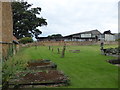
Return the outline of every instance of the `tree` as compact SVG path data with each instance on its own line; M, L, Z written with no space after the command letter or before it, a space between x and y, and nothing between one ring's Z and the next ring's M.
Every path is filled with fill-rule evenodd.
M49 40L52 39L57 41L61 41L63 36L60 34L52 34L54 35L50 35L48 36Z
M110 30L106 31L105 30L103 34L112 34Z
M40 15L41 9L40 7L35 8L31 8L32 4L28 4L27 2L12 2L13 18L13 35L18 39L25 37L31 37L35 36L35 38L42 33L39 29L36 28L39 27L46 25L45 26L47 25L46 19L45 19L42 17L37 17L37 15Z
M19 42L24 44L28 43L32 43L33 41L34 40L30 37L23 37L25 38L21 38L19 41Z
M54 35L50 35L47 37L52 39L55 38L59 38L64 37L60 34L52 34Z

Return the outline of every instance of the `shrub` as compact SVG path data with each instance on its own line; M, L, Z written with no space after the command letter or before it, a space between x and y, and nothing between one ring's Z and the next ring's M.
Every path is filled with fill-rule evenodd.
M106 54L116 54L116 55L120 54L120 47L116 47L118 48L111 48L103 49L105 55Z
M19 41L19 42L24 44L33 42L33 41L32 37L23 37L25 38L21 38Z
M120 38L118 39L115 40L119 42L120 42Z
M19 52L21 53L18 53L14 56L9 58L7 61L3 61L2 64L2 88L6 88L3 90L9 90L7 89L6 89L8 85L8 81L10 80L11 76L15 75L16 72L20 71L24 71L26 69L27 65L27 63L30 59L29 55L26 55L22 53L24 51L21 51L25 49L23 49Z

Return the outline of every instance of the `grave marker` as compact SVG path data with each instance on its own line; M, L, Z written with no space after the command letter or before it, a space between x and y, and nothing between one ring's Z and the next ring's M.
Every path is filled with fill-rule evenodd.
M60 54L60 49L58 47L57 51L58 49L58 54Z
M50 45L49 47L49 51L51 49Z
M64 44L61 57L63 58L65 54L66 46L66 44Z
M37 49L37 45L38 46L36 41L35 44L35 49Z
M52 49L52 53L54 51L53 47Z

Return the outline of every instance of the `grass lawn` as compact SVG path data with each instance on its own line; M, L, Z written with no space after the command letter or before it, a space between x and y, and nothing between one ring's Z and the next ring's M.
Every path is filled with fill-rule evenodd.
M55 49L54 50L53 53L51 49L50 51L47 46L40 46L36 49L33 47L27 48L23 50L16 55L17 59L13 61L17 62L16 61L18 58L19 56L19 60L26 60L23 62L25 67L25 62L29 60L40 59L49 59L56 63L58 67L58 70L62 70L67 76L69 76L71 82L70 86L67 87L70 88L118 88L118 67L110 64L105 61L107 60L116 58L114 57L101 55L100 51L100 47L95 45L96 46L67 46L66 49L65 57L63 58L61 58L61 54L57 54L57 50L58 46L51 47ZM71 50L80 50L80 53L72 53L68 51ZM110 46L106 45L105 47L115 47L114 45ZM58 47L60 48L61 51L62 49L62 47ZM19 68L21 67L19 64ZM11 60L13 60L12 58ZM10 63L9 64L10 66Z

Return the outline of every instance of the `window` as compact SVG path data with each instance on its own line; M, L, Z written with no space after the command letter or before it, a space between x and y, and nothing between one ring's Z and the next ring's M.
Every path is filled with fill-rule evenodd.
M84 37L91 37L91 34L81 34L82 39Z

